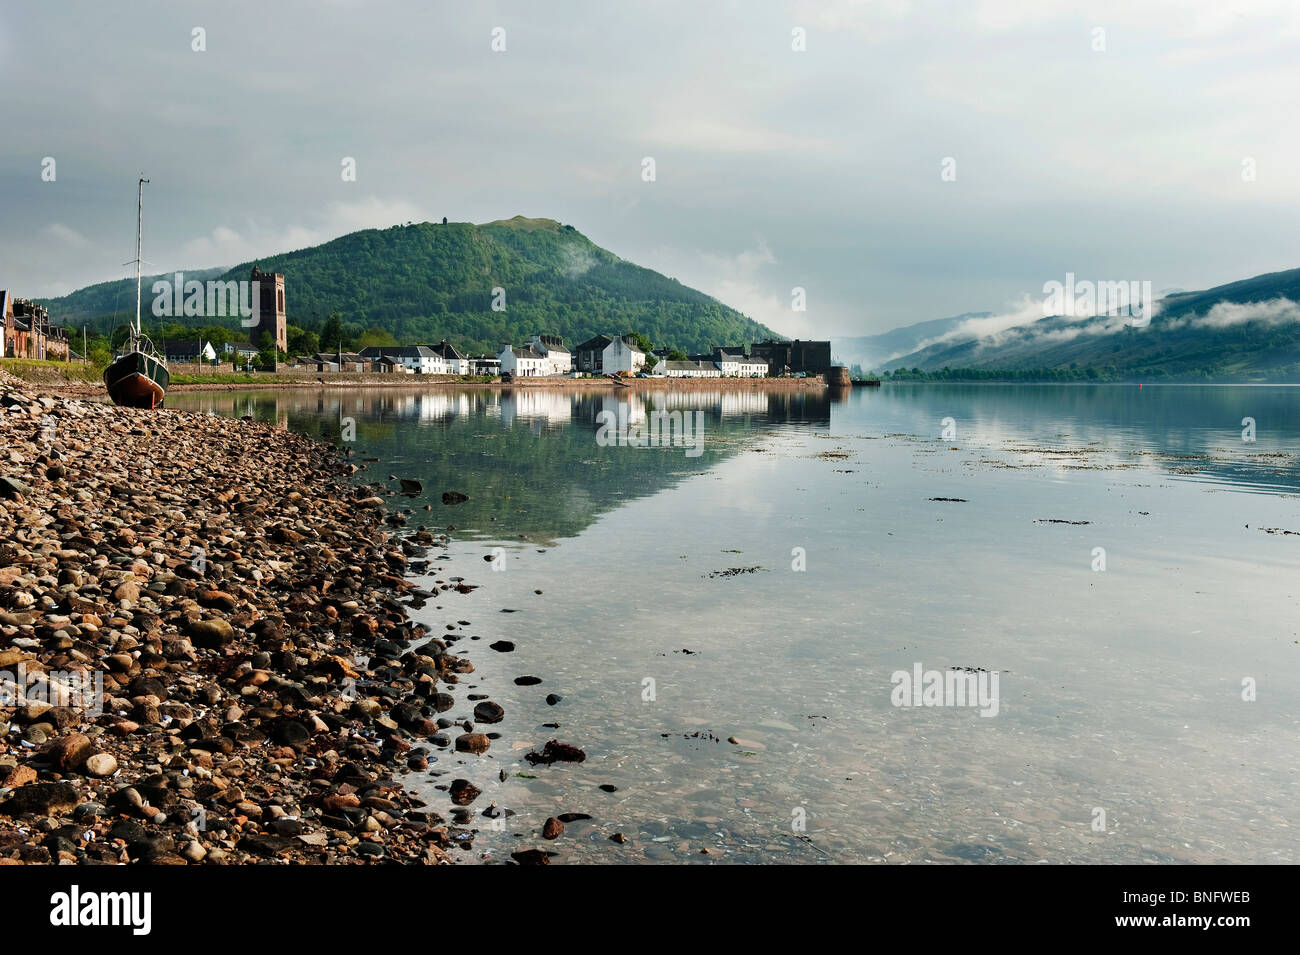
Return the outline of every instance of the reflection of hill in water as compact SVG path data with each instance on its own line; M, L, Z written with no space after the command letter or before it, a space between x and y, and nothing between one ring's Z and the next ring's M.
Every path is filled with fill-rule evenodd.
M455 525L457 535L506 540L546 541L575 536L605 511L675 484L688 475L706 471L747 444L746 438L772 425L800 425L825 429L830 425L830 400L823 394L746 391L692 392L576 392L535 388L397 393L390 389L176 394L168 403L181 410L208 411L235 417L246 415L335 443L340 441L342 419L356 421L355 459L378 457L359 477L382 482L391 474L422 480L425 492L420 497L396 499L415 509L412 524ZM689 458L682 448L603 447L597 444L597 415L604 409L636 424L656 410L704 413L703 454ZM467 503L443 506L440 494L448 489L469 494Z
M943 417L954 417L961 447L1089 449L1096 452L1097 463L1139 460L1181 477L1269 493L1300 490L1300 388L1225 386L1039 385L925 385L892 385L878 390L857 390L848 407L836 409L837 430L846 430L845 418L859 420L866 426L938 438ZM1243 418L1255 419L1256 441L1242 441Z

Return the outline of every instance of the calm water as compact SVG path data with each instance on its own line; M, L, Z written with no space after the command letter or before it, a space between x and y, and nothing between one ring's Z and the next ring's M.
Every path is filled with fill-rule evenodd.
M363 476L421 478L427 495L409 500L413 523L453 531L437 576L463 575L480 589L413 612L435 630L469 620L457 649L477 664L450 716L470 716L469 692L488 694L508 711L488 759L441 754L435 772L407 777L444 814L448 799L433 787L463 775L484 789L475 811L494 801L515 813L498 832L480 817L472 859L543 844L536 834L547 815L589 813L550 845L562 861L1299 862L1300 848L1300 533L1300 491L1300 388L894 385L827 398L756 393L596 396L541 392L307 392L174 395L168 407L256 417L337 441L342 418L356 422L355 457L377 457ZM962 706L894 707L890 675L916 666L998 671L997 715ZM634 422L669 408L703 412L704 452L600 445L597 413L620 410ZM522 756L554 736L587 750L585 764L531 767ZM442 490L469 493L465 505L442 506ZM518 643L513 654L488 649L499 638ZM1255 419L1255 441L1242 440L1246 417ZM513 685L525 673L543 678L540 686Z

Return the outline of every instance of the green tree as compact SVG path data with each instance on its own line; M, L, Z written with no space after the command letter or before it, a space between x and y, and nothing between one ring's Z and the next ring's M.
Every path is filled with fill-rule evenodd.
M640 349L648 355L652 354L653 348L653 344L647 336L639 332L630 332L625 335L634 341Z
M373 346L387 346L399 344L396 338L386 330L372 326L364 331L355 339L354 346L356 350Z
M340 312L334 312L327 318L322 326L319 336L319 344L320 350L328 352L347 347L344 337L342 318Z
M322 350L318 335L314 332L303 329L296 326L287 326L287 341L290 355L313 355Z

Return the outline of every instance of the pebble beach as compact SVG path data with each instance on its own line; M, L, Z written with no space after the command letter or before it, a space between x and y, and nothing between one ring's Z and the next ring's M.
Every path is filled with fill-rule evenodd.
M434 637L408 618L407 605L474 586L459 578L426 578L421 591L408 575L426 568L446 539L390 510L389 491L352 479L357 469L337 447L251 421L165 411L137 411L49 393L4 374L0 386L0 632L0 715L0 864L444 863L472 846L473 830L450 824L403 786L403 775L427 769L429 753L446 747L466 756L487 751L496 736L466 720L451 722L457 682L474 667L448 650L456 636ZM454 782L452 801L463 806L472 796ZM476 710L500 720L499 707L480 705Z

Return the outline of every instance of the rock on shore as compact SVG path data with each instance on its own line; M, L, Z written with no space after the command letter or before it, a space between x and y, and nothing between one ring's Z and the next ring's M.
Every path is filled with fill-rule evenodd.
M423 529L402 542L391 538L373 488L350 485L336 450L302 436L248 421L162 411L142 412L41 394L6 376L0 382L0 671L59 683L80 672L103 676L102 713L38 700L0 713L0 864L69 862L232 863L282 860L338 864L383 861L441 863L468 835L447 825L395 780L438 728L432 717L452 703L440 687L472 668L409 621L397 597L413 587L403 576L411 554L437 542Z

